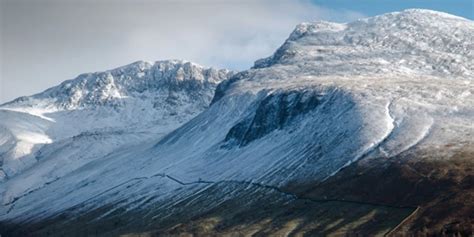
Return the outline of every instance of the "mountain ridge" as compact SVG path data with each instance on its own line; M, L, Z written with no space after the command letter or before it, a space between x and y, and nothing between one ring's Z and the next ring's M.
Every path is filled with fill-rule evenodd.
M12 136L3 136L4 140L0 140L0 161L2 177L11 176L35 164L42 147L55 146L51 143L67 140L84 134L108 134L112 132L121 132L126 134L130 131L142 132L153 131L161 133L159 128L166 129L166 125L171 129L189 119L194 115L208 106L218 82L223 80L232 75L232 71L206 68L191 62L176 60L166 60L152 64L141 61L102 72L86 73L32 96L21 97L0 106L1 119L0 127L4 128L5 133Z
M256 61L256 67L226 77L205 96L207 104L202 110L196 110L171 129L151 132L145 137L140 133L156 127L155 123L127 126L134 116L124 120L129 131L125 133L110 133L105 140L101 134L117 130L99 130L100 144L114 143L118 137L127 136L123 143L110 149L106 155L78 164L74 169L48 177L42 175L51 172L47 158L32 169L0 184L2 203L0 207L0 223L12 234L30 232L41 236L66 234L79 229L102 235L136 234L177 235L184 233L204 235L250 232L265 235L292 234L335 234L354 235L417 234L468 233L470 204L458 205L474 194L472 177L469 173L474 163L469 148L473 143L474 90L472 86L473 60L451 61L451 57L472 58L474 22L429 11L410 10L366 19L343 25L335 23L302 24L270 58ZM426 51L422 41L429 38L433 44L444 37L450 37L448 41L459 45L457 55L444 52L457 48L448 44L438 50ZM90 152L102 152L94 144L96 138L95 127L69 144L87 144ZM345 200L349 201L314 205L292 198L287 194L314 200ZM55 152L72 153L53 144L53 149L45 148L43 156L49 157ZM411 20L420 17L432 26L418 31L418 23ZM391 38L385 39L372 34L375 29L390 33ZM64 119L89 110L66 111ZM403 40L393 35L407 35L413 37ZM88 111L87 117L103 115ZM460 28L458 36L447 34L455 31ZM435 23L425 20L433 18L440 20ZM196 101L192 97L183 104ZM169 94L165 93L163 97L166 102ZM389 19L398 19L399 25ZM368 201L380 205L367 205ZM53 161L61 161L58 155ZM144 143L127 144L132 141Z
M13 107L16 103L20 106L28 106L28 100L41 99L53 99L52 103L58 103L57 107L68 109L76 109L77 107L86 106L90 103L102 103L131 96L135 93L140 93L150 90L158 90L162 87L180 86L178 84L189 82L189 88L184 87L181 89L187 89L189 93L192 93L192 86L202 86L202 84L216 84L224 78L228 77L234 73L228 70L223 69L205 68L197 64L188 61L178 60L165 60L158 61L153 64L143 61L139 61L113 69L100 72L88 73L84 73L73 79L62 82L61 84L34 95L21 97L1 105L3 107Z
M474 54L472 53L473 43L467 39L474 37L472 33L474 25L470 20L428 10L411 9L400 12L389 13L342 24L325 22L305 23L298 25L283 45L270 57L257 60L253 68L257 69L267 67L275 64L283 66L287 65L294 66L302 62L311 63L313 67L312 74L327 75L365 75L370 74L377 75L389 73L402 75L429 75L441 77L445 76L465 78L472 78L473 67L469 62L474 60Z

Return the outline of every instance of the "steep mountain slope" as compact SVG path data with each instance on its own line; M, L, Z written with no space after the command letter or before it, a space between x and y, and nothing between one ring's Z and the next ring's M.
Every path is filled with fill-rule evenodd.
M145 62L138 62L109 71L84 74L33 96L19 98L0 107L0 126L1 130L0 141L0 172L4 180L18 176L19 183L14 180L5 185L21 193L27 193L61 177L89 162L104 156L118 148L123 149L152 142L176 128L209 106L217 83L229 77L232 73L226 70L207 69L193 63L180 61L160 61L153 64Z
M2 185L3 204L0 219L8 233L44 235L61 235L77 229L76 235L92 234L113 235L145 232L158 235L177 235L185 232L204 235L242 234L249 235L283 235L287 234L330 235L381 235L389 233L421 233L443 233L445 224L457 223L448 230L469 235L472 205L466 204L455 209L438 208L440 202L454 204L473 196L474 186L472 181L474 117L473 75L474 71L474 22L442 13L424 10L406 10L344 24L321 22L300 24L272 57L257 61L254 68L237 74L219 84L210 107L153 145L116 150L101 159L97 159L33 192L18 192L12 184L25 182L25 177L17 176ZM440 189L428 194L418 191L417 185ZM427 163L434 173L417 169ZM437 215L427 212L427 208L434 210ZM446 175L456 171L463 171L456 175ZM406 184L398 188L399 180ZM392 194L399 199L389 199Z

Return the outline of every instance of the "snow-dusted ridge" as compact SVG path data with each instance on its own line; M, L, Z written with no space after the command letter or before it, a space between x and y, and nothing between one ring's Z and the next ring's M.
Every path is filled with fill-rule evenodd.
M453 147L473 145L474 89L472 80L474 73L474 22L465 19L427 10L408 10L342 24L324 22L300 24L285 43L270 57L257 61L254 68L237 74L219 84L211 105L207 109L194 95L196 86L206 91L203 101L210 102L214 87L202 86L213 80L193 80L192 84L182 82L175 72L165 94L147 84L161 68L142 63L149 73L141 74L140 67L132 67L130 75L136 75L137 81L115 76L113 71L95 75L101 83L62 83L59 92L68 91L65 96L52 90L42 95L14 102L20 108L37 108L30 102L41 98L57 107L66 108L60 113L65 122L60 129L68 128L73 122L68 118L96 118L124 106L122 102L134 97L124 105L133 111L120 112L105 122L127 121L116 125L113 131L119 134L107 133L110 138L98 143L115 142L125 124L130 128L127 139L99 159L95 159L71 172L66 172L46 185L31 185L31 180L47 180L39 170L48 170L49 148L44 150L44 159L30 169L0 185L4 205L0 209L0 220L26 221L48 217L88 202L82 211L110 204L126 207L143 197L155 197L160 200L178 197L189 191L177 185L155 177L167 175L180 178L181 182L236 180L280 187L290 184L322 181L353 162L366 157L382 157L395 160L397 155L408 150L442 149L445 153L436 155L442 159L449 159ZM136 123L136 114L150 118L156 118L156 113L140 112L142 108L153 110L168 121L174 121L184 114L185 120L162 132L162 136L149 135L147 144L127 144L143 135L135 133L157 128L157 123ZM197 75L221 75L219 81L231 75L226 71L217 74L212 72ZM112 130L95 126L95 120L86 126L102 132ZM176 101L180 105L177 117L172 117ZM76 96L75 88L87 89L87 93ZM183 69L186 75L195 75L194 70ZM95 88L102 88L107 94L96 93ZM87 135L76 139L91 142ZM115 91L121 96L125 100L116 100ZM156 103L157 97L164 101L173 103ZM6 132L0 139L7 140L9 136ZM55 121L62 121L57 117L47 114ZM95 110L98 105L108 110ZM135 183L127 189L123 184ZM113 187L114 192L102 192ZM69 108L81 108L72 112ZM456 144L449 148L445 144Z
M141 61L107 71L82 74L76 78L62 83L41 93L32 96L22 97L0 106L0 127L3 131L0 143L0 173L4 176L11 177L35 164L38 159L45 159L39 166L45 166L45 172L52 178L76 168L76 165L67 165L77 161L78 165L100 156L104 155L120 146L138 144L142 140L153 137L157 139L191 118L207 107L214 93L214 89L220 81L230 77L233 73L229 71L203 67L194 63L176 60L170 60L151 63ZM83 152L84 146L92 146L96 142L94 137L104 144ZM60 150L64 146L71 146L67 152ZM51 157L60 155L59 161ZM58 169L50 174L49 169ZM45 181L36 180L40 183Z
M219 70L211 68L205 68L195 63L178 60L169 60L165 61L158 61L153 64L148 62L140 61L108 71L82 74L74 79L66 81L57 86L36 95L18 98L11 102L2 105L3 108L29 108L36 109L39 107L51 110L71 110L104 105L117 106L129 97L136 97L143 96L147 93L151 94L169 90L170 96L174 93L184 92L190 95L202 92L198 90L210 85L215 85L232 74L232 72L225 70Z
M261 68L277 64L296 67L304 62L308 74L317 75L343 75L392 74L425 76L429 75L438 76L473 78L474 45L473 38L474 25L472 21L462 18L429 10L412 9L399 12L395 12L343 24L319 21L314 23L303 23L297 26L286 42L272 56L256 61L254 68Z

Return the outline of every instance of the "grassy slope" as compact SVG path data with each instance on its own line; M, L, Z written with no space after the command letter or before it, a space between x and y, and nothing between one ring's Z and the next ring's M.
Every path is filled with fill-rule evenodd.
M165 207L164 203L157 202L141 210L127 212L122 208L101 219L95 219L114 207L110 206L92 210L78 217L72 217L65 214L51 219L36 223L24 223L19 226L9 224L2 226L9 229L4 236L116 236L120 234L163 236L186 236L186 234L197 236L247 236L251 235L260 236L284 236L290 233L297 235L303 234L320 235L338 235L370 233L374 235L382 235L390 230L413 211L413 208L401 208L336 201L324 202L313 201L308 199L296 199L288 195L272 190L233 183L235 184L216 184L205 187L206 191L190 196L171 207Z
M317 185L291 185L286 188L306 197L319 197L323 195L329 198L343 198L347 200L361 200L392 205L409 206L419 206L419 210L392 233L406 235L444 235L461 234L465 236L473 235L474 217L474 149L468 146L456 150L447 157L439 154L447 154L441 150L432 150L428 152L412 151L395 158L385 159L386 158L364 160L345 169L324 183Z
M303 184L291 184L283 188L283 192L263 187L237 183L199 184L206 191L193 193L171 206L161 202L149 201L150 205L138 210L130 211L120 208L101 219L95 219L115 207L113 205L87 211L78 216L72 216L67 213L38 223L3 223L0 229L4 230L4 236L116 236L120 234L160 236L288 236L326 236L383 235L389 232L393 235L426 235L461 234L467 236L471 235L474 216L474 151L467 146L448 155L442 151L411 151L394 158L365 159L346 168L323 183L309 181ZM297 194L296 199L287 193ZM168 204L178 200L168 200Z

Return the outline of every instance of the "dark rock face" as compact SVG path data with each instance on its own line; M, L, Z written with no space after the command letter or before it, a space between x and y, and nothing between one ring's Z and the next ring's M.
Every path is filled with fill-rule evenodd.
M269 67L278 63L288 58L290 58L296 55L296 52L290 50L292 42L292 41L288 40L271 56L269 57L257 60L254 64L253 69L257 69Z
M224 140L233 144L237 144L241 146L245 146L254 140L258 139L275 130L282 128L296 118L309 112L321 104L321 96L313 92L287 91L283 91L269 95L260 102L253 116L249 117L232 127Z
M211 105L218 101L219 100L224 96L226 91L230 88L232 84L238 81L249 77L250 75L251 74L247 71L243 71L245 72L240 72L230 77L229 79L225 80L218 84L215 90L214 96L211 102Z

